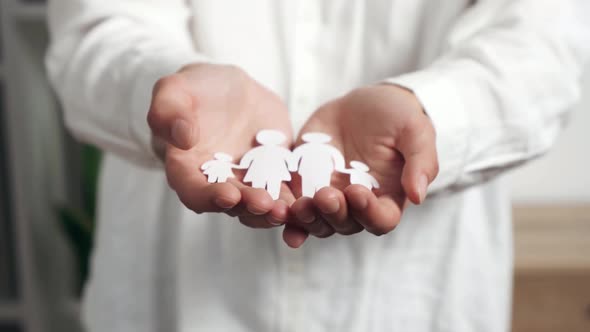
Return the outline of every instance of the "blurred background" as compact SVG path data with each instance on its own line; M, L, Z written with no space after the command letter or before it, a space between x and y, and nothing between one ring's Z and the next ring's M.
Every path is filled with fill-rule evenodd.
M101 154L91 147L78 144L64 131L59 106L47 83L43 65L43 56L48 40L45 24L45 6L43 0L0 0L0 332L82 331L78 318L80 293L88 273L88 259L92 246L95 192ZM514 332L535 331L590 331L590 147L590 69L584 83L584 99L572 115L569 127L551 153L505 176L512 189L515 238L515 275L513 327Z

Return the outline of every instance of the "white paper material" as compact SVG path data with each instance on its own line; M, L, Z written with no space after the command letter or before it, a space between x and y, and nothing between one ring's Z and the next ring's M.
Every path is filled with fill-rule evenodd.
M324 133L313 132L304 134L302 138L305 143L298 147L293 151L292 160L290 164L290 171L297 171L301 177L302 187L302 196L311 197L322 188L330 186L331 176L334 170L341 171L345 169L345 162L343 157L339 150L328 144L332 138Z
M369 174L369 167L361 161L350 161L350 169L345 169L345 161L341 152L329 143L332 139L329 135L317 132L307 133L302 136L303 143L292 152L281 145L286 141L286 137L281 131L266 129L260 131L256 136L256 140L260 145L248 151L242 158L238 166L232 163L233 159L230 155L220 152L214 154L215 159L204 163L201 167L204 174L208 176L208 183L222 183L235 176L232 169L247 169L243 182L251 183L251 187L265 189L275 201L279 197L282 182L288 182L292 179L290 172L297 172L301 176L302 188L302 196L311 197L322 188L330 186L331 176L334 171L350 175L350 183L362 185L369 189L379 188L379 184L375 178Z
M369 174L369 167L365 163L358 161L351 161L350 165L353 169L348 169L343 172L350 174L350 183L353 184L363 185L370 190L374 188L379 189L379 184L373 176Z
M234 178L235 176L232 169L238 166L232 163L233 157L225 153L218 152L213 155L215 159L205 162L201 167L203 174L208 175L208 183L222 183L226 182L228 178Z
M282 182L291 180L291 174L289 173L288 164L292 152L280 145L286 141L286 137L282 132L275 130L262 130L256 135L256 139L260 146L254 148L246 153L242 158L240 162L240 168L249 168L242 182L252 182L252 187L266 189L270 196L275 200L279 198L280 190Z

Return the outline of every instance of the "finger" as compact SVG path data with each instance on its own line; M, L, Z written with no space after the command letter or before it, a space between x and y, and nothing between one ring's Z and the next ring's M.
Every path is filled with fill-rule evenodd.
M294 197L286 184L281 189L281 193L279 199L273 202L273 205L270 211L263 215L254 215L246 209L246 214L240 217L240 222L248 227L257 228L269 228L284 225L289 217L289 202L294 201Z
M263 189L250 187L232 179L231 181L240 191L242 199L237 205L226 213L231 216L238 216L241 223L252 228L269 228L281 225L287 220L288 204L281 200L273 201L269 194Z
M242 198L242 202L248 212L254 215L264 215L271 211L274 205L274 200L270 196L266 190L258 188L254 188L243 185L240 190Z
M267 221L273 225L281 225L285 223L289 217L289 208L291 204L295 201L295 198L289 187L286 183L283 183L281 187L281 192L279 198L275 203L273 207L267 216Z
M240 191L241 198L240 202L231 209L225 212L226 214L237 217L248 216L263 216L271 210L273 204L272 199L266 197L267 195L265 191L261 189L255 189L239 183L230 182Z
M316 212L314 203L312 198L307 197L301 197L294 202L291 206L291 210L297 222L303 224L309 224L313 223L316 219Z
M309 234L303 229L292 224L286 224L283 233L283 240L289 247L293 248L297 248L301 247L307 238Z
M306 197L301 197L294 202L291 207L292 214L295 216L295 224L309 233L310 234L322 238L331 236L335 233L334 229L329 225L327 221L321 218L319 211L316 208L312 198Z
M288 214L288 207L285 203L281 201L277 201L272 209L269 213L262 215L255 215L251 213L244 209L242 209L242 212L238 213L233 209L225 213L230 216L239 218L241 223L249 227L256 228L270 228L280 226L286 223Z
M181 74L173 74L159 80L155 85L152 92L152 99L147 118L148 123L154 135L173 145L178 148L187 150L193 147L198 141L199 130L197 118L196 105L194 97L188 92L187 83Z
M437 175L439 166L437 158L435 132L429 118L422 113L419 118L404 128L403 133L399 139L397 147L404 157L405 163L402 173L402 185L408 197L413 203L418 204L422 203L426 197L428 185L432 182Z
M289 209L289 205L281 199L275 201L274 205L270 212L265 216L268 223L274 226L278 226L282 225L287 221Z
M319 218L312 223L303 227L305 231L314 236L320 238L326 238L331 236L335 234L336 232L325 219Z
M250 228L260 229L264 229L276 227L277 226L273 225L263 216L251 215L252 214L248 215L245 215L238 217L239 221L244 225Z
M391 232L399 223L401 216L401 210L399 205L389 196L385 195L377 198L373 192L362 186L358 185L351 185L345 189L345 195L350 208L350 212L354 219L362 225L369 232L376 235L382 235Z
M206 176L200 172L196 171L194 165L199 165L195 154L172 147L169 147L166 156L166 173L168 182L170 186L177 194L182 203L190 209L197 213L212 212L223 212L237 205L241 199L241 193L235 186L229 183L223 183L211 184L207 182Z
M345 197L342 191L331 187L325 187L318 191L313 198L314 203L316 207L320 212L322 219L328 222L337 233L345 235L349 235L357 233L363 230L362 226L356 222L353 218L349 218L348 211L348 205Z

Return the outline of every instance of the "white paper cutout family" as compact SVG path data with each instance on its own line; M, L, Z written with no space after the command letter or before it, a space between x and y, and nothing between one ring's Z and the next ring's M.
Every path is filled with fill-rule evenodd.
M222 183L234 177L233 169L248 169L242 181L251 184L253 188L261 188L266 190L274 200L278 199L282 182L287 182L291 180L291 172L297 172L301 176L302 188L302 196L313 197L316 192L322 188L330 186L331 175L335 171L350 175L350 183L362 185L369 189L379 188L379 184L373 176L368 173L369 168L365 163L358 161L350 161L351 169L346 169L344 159L339 150L328 144L332 140L329 135L317 132L304 134L302 138L305 143L291 151L280 145L286 140L286 136L281 132L276 130L262 130L256 134L256 140L260 145L247 152L242 158L239 164L234 164L232 156L222 152L218 152L213 155L215 159L205 162L201 167L203 174L208 175L208 183Z

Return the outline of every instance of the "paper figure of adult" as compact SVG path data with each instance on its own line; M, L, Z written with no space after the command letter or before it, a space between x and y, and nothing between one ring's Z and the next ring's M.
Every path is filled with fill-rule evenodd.
M331 176L334 170L340 171L344 171L345 167L345 161L340 151L333 146L328 144L332 138L327 134L316 132L303 134L302 139L305 143L296 148L293 152L291 162L289 165L291 171L297 171L301 177L302 187L302 196L313 197L317 191L324 187L330 186Z
M362 162L358 161L351 161L350 163L351 169L348 169L342 172L350 174L350 184L357 184L362 185L370 190L374 188L379 189L379 184L375 178L369 173L369 166Z
M235 176L231 168L236 168L239 166L232 163L233 157L225 153L218 152L213 155L215 159L205 162L201 167L203 174L208 175L208 183L222 183L226 182L228 178L233 178Z
M275 130L260 130L256 136L256 140L260 145L247 152L242 158L240 164L240 168L249 168L242 182L252 182L252 187L266 189L270 196L275 200L279 198L282 181L291 181L291 175L288 168L288 164L291 155L291 151L280 145L286 140L286 136L282 132Z

